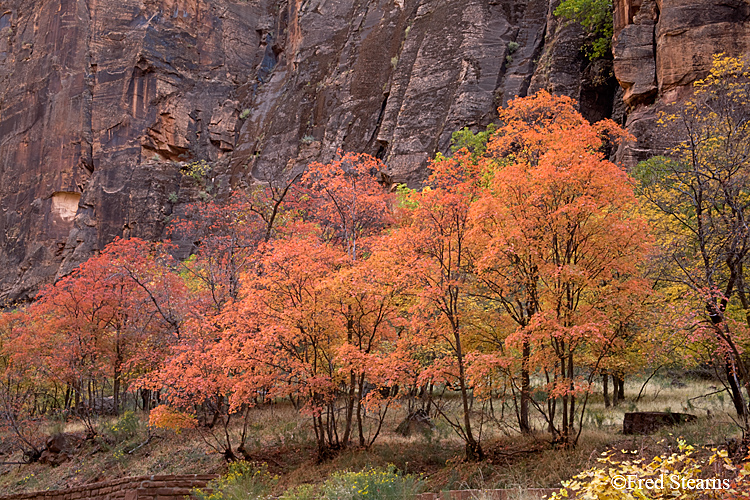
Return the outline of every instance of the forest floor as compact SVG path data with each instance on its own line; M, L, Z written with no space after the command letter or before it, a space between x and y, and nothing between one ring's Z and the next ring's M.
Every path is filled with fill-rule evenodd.
M502 425L488 425L482 439L487 459L476 464L462 461L463 444L444 421L437 418L435 431L410 437L401 437L394 430L405 415L405 407L392 410L377 441L369 450L353 448L342 452L329 461L318 463L315 457L314 435L310 424L288 405L279 404L252 410L249 437L246 448L254 461L268 463L269 472L280 475L279 492L301 484L320 483L338 470L357 471L393 463L403 473L422 475L428 490L560 487L560 482L595 464L598 456L607 449L637 450L640 455L650 457L674 448L678 436L697 446L731 446L741 435L732 418L732 405L727 393L710 394L717 390L715 382L655 376L646 386L639 402L634 401L644 381L633 378L626 385L626 399L617 406L605 408L601 394L592 395L587 408L580 440L573 450L553 448L547 433L541 431L531 436L523 436ZM179 434L165 430L151 430L152 439L146 444L149 434L144 415L131 415L124 419L107 418L98 422L100 437L84 442L70 459L55 467L39 463L15 464L23 459L19 452L0 454L0 495L32 491L53 490L122 477L158 474L222 473L227 467L222 455L211 446L214 438L207 430L186 430ZM627 436L622 434L623 414L632 411L666 411L691 413L699 417L695 423L663 429L650 436ZM83 433L83 426L77 421L51 423L45 431L46 436L61 432ZM534 423L541 430L544 423L540 420ZM216 429L219 440L223 432Z

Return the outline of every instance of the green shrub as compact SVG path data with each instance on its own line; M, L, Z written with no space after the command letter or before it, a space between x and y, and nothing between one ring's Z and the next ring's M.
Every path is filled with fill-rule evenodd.
M493 124L489 124L484 131L473 133L467 126L453 133L451 137L451 151L455 152L466 147L472 155L472 159L476 161L480 157L485 153L488 141L493 133L497 130L497 125Z
M308 484L303 484L286 491L280 498L283 500L319 500L318 489L314 485Z
M332 475L323 485L320 497L329 500L386 500L409 499L422 490L423 485L420 479L412 475L399 475L394 465L390 465L386 468L378 468L366 469L360 472L338 472Z
M209 482L206 489L212 491L209 493L198 488L192 491L193 496L199 500L256 500L269 498L273 487L278 483L279 477L269 473L266 464L240 461L231 463L227 474L215 480Z
M606 56L611 51L611 41L613 34L613 6L611 0L563 0L554 11L555 16L578 22L586 32L590 40L583 49L590 60Z
M103 434L115 443L123 442L136 436L141 426L141 422L135 413L131 411L126 411L115 423L106 426L103 430Z

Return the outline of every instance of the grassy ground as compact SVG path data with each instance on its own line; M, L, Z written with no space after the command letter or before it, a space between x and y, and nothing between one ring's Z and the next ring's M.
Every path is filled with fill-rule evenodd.
M248 449L254 461L267 463L270 471L280 476L279 492L300 484L319 483L336 471L345 470L357 471L367 467L393 464L403 472L423 475L429 491L469 488L510 488L555 487L581 470L595 463L598 455L607 448L638 450L644 456L653 456L674 446L677 434L696 445L723 445L740 436L732 417L732 405L726 393L700 397L717 390L710 381L656 378L645 387L640 401L634 402L643 382L633 379L626 386L626 400L616 407L605 408L601 395L591 396L584 418L584 428L578 446L571 450L552 449L540 418L533 423L540 430L532 436L521 436L500 425L490 425L485 428L482 442L488 458L480 463L465 463L461 460L463 444L444 422L438 420L433 434L404 438L393 431L406 412L403 408L392 412L381 436L370 450L351 449L322 464L315 462L312 428L290 407L281 405L259 409L253 413ZM210 447L211 437L197 430L176 434L170 431L157 431L149 443L139 447L147 439L148 431L144 422L137 418L124 423L112 419L100 421L101 437L85 443L74 457L57 467L39 464L18 465L12 464L0 465L0 491L4 494L69 487L118 477L157 474L208 473L225 471L226 465L222 456ZM621 431L623 414L629 411L686 411L699 417L698 422L677 428L665 429L652 436L624 436ZM83 432L81 424L71 422L48 428L48 432ZM0 457L9 462L21 459L17 453Z

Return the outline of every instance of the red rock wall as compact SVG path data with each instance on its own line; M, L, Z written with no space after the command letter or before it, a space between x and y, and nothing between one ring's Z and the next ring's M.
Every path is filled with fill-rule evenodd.
M36 492L5 496L0 496L0 500L143 500L183 500L193 488L203 488L210 480L215 479L218 475L167 475L163 476L148 476L124 478L77 487L54 491Z
M0 267L0 299L23 300L47 282L66 273L117 236L161 237L171 214L204 194L180 172L186 162L203 159L216 165L211 177L217 191L288 173L313 160L329 160L339 148L380 155L390 167L385 174L391 181L417 183L425 176L425 163L438 151L448 151L451 132L466 126L483 127L495 116L497 106L528 91L544 47L551 0L203 0L5 0L0 6ZM54 193L78 193L81 198L74 218L55 216ZM559 71L566 72L564 90L577 96L578 66L564 63L544 78L553 83ZM577 55L577 35L573 29L571 54ZM511 56L507 45L512 41L520 44Z
M622 148L618 153L619 159L628 166L653 155L662 153L680 139L674 133L657 125L658 114L666 104L682 100L690 94L693 82L705 76L711 67L713 55L722 52L728 56L740 56L750 54L750 2L746 0L615 0L615 27L613 47L615 76L624 90L624 100L628 108L626 126L638 139L638 143Z
M377 154L387 163L386 180L419 184L430 156L449 149L451 133L463 127L483 127L496 116L496 107L515 97L543 88L581 100L581 111L591 119L613 116L626 123L642 142L619 155L630 164L659 149L649 105L674 98L709 67L711 52L741 53L748 50L748 0L615 0L615 72L630 108L618 107L609 62L589 64L579 50L585 36L575 23L560 23L552 13L560 0L5 0L0 3L0 270L0 301L28 299L42 285L71 270L118 235L160 239L172 214L207 193L181 173L187 162L203 159L213 163L211 196L228 192L229 188L287 174L313 160L328 161L339 149ZM74 216L60 210L62 193L81 196Z

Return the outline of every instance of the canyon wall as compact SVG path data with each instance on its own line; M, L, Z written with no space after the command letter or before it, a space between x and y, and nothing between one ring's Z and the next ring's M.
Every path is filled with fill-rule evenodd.
M620 159L630 163L664 147L664 137L654 132L654 111L663 101L679 98L692 80L706 72L713 52L742 53L747 49L748 1L615 0L615 80L610 61L588 62L580 51L585 36L575 23L560 22L553 14L557 0L6 0L0 4L0 209L0 300L18 301L31 297L42 285L67 272L119 235L161 239L168 221L189 202L295 172L311 161L332 159L338 149L376 154L388 165L383 181L420 184L429 157L449 150L451 133L465 126L477 129L488 124L507 100L542 88L574 97L589 120L611 116L630 127L641 142L617 152ZM211 166L206 182L195 182L192 163L203 159Z
M623 97L627 110L626 126L638 139L637 143L620 148L616 158L628 167L655 154L663 153L681 139L676 132L657 124L659 113L668 109L668 105L686 99L692 91L692 82L705 76L711 67L714 55L720 53L730 56L747 56L750 52L750 0L615 0L613 37L614 73L623 90Z

